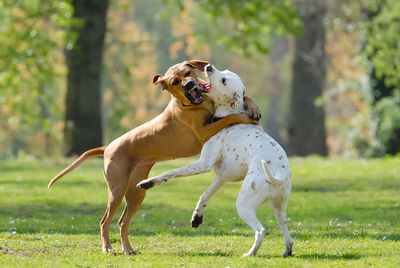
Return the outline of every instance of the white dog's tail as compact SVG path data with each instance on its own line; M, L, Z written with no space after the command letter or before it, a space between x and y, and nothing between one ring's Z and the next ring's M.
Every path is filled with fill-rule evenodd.
M285 181L281 178L279 178L277 177L272 175L270 172L266 161L262 160L262 165L266 174L267 174L268 179L274 184L279 185L280 185Z

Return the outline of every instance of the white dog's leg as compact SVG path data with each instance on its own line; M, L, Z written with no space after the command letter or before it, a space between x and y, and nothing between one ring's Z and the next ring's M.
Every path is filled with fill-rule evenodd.
M239 215L253 230L255 234L255 239L254 243L249 252L243 255L243 257L252 255L255 256L262 243L263 240L266 234L266 230L263 226L259 221L256 214L258 208L263 202L265 200L255 193L253 187L249 184L251 179L246 177L238 196L236 203L237 209Z
M207 172L211 170L213 166L213 165L208 162L210 161L205 161L201 159L197 161L184 167L173 170L168 171L159 175L160 176L153 177L142 181L136 186L146 189L148 189L163 182L167 182L169 179L174 178L186 176L194 175Z
M287 200L278 199L276 200L271 200L270 204L274 212L276 218L279 224L284 237L286 249L282 256L284 257L291 256L292 254L293 241L288 231L286 219L286 206Z
M221 186L225 183L218 175L213 182L208 188L201 196L193 213L191 221L191 225L193 228L197 228L202 222L204 213L204 210L207 205L208 200L210 199L213 194L219 190Z
M215 146L215 142L214 139L218 139L219 137L217 134L216 137L212 137L210 140L205 143L202 149L201 155L199 160L184 167L173 170L168 171L158 176L141 181L137 186L145 189L149 189L155 185L165 182L172 178L194 175L207 172L211 170L216 162L220 158L221 152L220 154L219 146Z

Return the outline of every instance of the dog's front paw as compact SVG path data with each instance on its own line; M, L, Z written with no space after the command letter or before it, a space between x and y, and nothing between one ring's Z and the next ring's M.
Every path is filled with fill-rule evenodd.
M192 228L196 228L201 224L203 220L203 216L201 214L201 216L197 214L195 214L192 216L191 223Z
M290 251L285 251L282 255L282 257L287 258L285 257L293 256L291 249Z
M250 118L255 120L258 121L260 120L262 116L261 115L260 111L257 109L258 110L254 110L248 111L249 115Z
M262 116L261 115L260 108L255 105L250 105L246 106L246 109L248 114L250 118L255 120L258 121L260 120Z
M154 186L154 182L151 180L145 180L141 181L141 182L137 184L137 187L144 189L146 189L146 190Z

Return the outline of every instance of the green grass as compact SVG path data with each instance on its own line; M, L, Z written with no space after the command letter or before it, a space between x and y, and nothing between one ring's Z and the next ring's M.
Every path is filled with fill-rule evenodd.
M123 256L121 252L117 220L122 211L122 206L113 222L111 230L111 240L117 255L102 254L101 250L98 224L105 210L107 195L106 185L102 176L102 160L89 161L56 183L51 190L46 189L48 181L68 164L70 160L58 162L12 161L0 163L0 267L140 267L144 266L233 267L327 267L350 266L400 267L400 157L376 160L343 160L311 157L291 159L293 175L292 190L287 209L289 230L294 240L294 257L281 258L284 247L283 236L268 204L261 205L258 214L268 233L256 257L240 258L251 246L254 238L251 229L236 215L235 200L241 183L228 183L210 200L205 213L204 224L193 231L189 225L191 215L199 197L212 181L213 174L204 174L193 177L177 179L149 190L142 206L133 220L129 235L130 241L139 254L135 256ZM152 175L188 163L191 159L158 164L152 171Z

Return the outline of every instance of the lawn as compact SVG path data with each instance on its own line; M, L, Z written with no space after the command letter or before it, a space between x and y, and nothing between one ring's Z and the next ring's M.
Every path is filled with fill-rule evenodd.
M268 204L261 205L258 214L268 233L256 257L241 258L242 254L248 251L252 244L254 236L251 230L236 214L235 201L241 183L228 183L210 200L205 213L204 223L197 229L191 229L189 223L191 215L199 197L212 181L212 173L174 180L149 190L142 206L133 220L130 230L129 238L138 255L125 257L121 252L117 220L122 211L123 205L114 219L111 229L111 239L117 255L102 254L98 224L105 210L107 195L106 185L102 176L102 159L88 161L58 182L49 190L47 186L48 181L72 160L52 161L7 161L0 163L0 267L141 267L145 266L158 267L173 266L202 267L272 267L318 267L359 266L400 267L400 158L389 158L373 160L345 160L310 157L290 159L293 173L292 184L292 193L289 199L287 213L289 230L294 240L293 257L281 258L285 245L278 225ZM150 174L155 175L172 168L181 166L192 161L188 159L157 164Z

